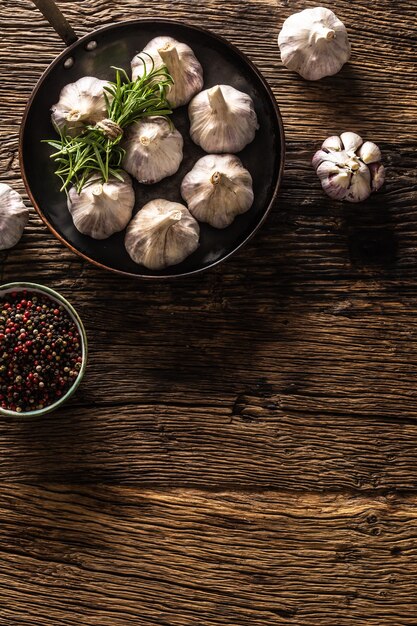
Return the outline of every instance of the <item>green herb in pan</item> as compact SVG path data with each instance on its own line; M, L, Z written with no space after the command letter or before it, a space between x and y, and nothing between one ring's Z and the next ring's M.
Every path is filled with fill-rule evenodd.
M61 191L66 191L73 185L80 191L90 176L98 172L106 183L111 175L122 180L121 167L124 151L120 144L124 129L142 117L151 116L166 116L173 113L166 99L166 92L172 80L165 66L156 69L153 64L151 69L132 82L123 69L115 68L117 77L104 88L108 117L93 126L89 126L80 134L74 137L67 135L64 130L56 129L59 134L59 139L46 141L56 150L51 156L57 166L55 172L62 182Z

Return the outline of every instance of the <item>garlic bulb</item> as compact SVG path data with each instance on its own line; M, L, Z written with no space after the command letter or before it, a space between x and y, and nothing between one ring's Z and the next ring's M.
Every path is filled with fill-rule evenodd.
M66 133L71 136L75 136L84 130L87 125L96 123L107 117L107 108L103 88L108 85L107 81L87 76L65 86L60 93L59 101L51 108L52 116L51 114L53 124L62 131L65 129ZM110 94L106 94L109 98Z
M167 98L171 106L175 108L188 103L194 94L198 93L203 88L203 70L192 49L187 45L167 36L160 36L151 40L140 53L133 58L131 63L133 80L152 70L153 67L158 68L165 64L174 82L169 88Z
M331 10L323 7L317 7L306 9L287 18L284 23L278 37L278 44L280 48L282 62L288 68L297 72L304 78L308 80L317 80L337 73L350 58L351 48L346 29L344 25Z
M325 140L320 150L314 155L312 163L320 179L324 190L331 198L353 202L359 202L366 199L372 192L380 189L385 179L385 169L381 162L381 151L374 143L368 141L364 143L360 136L352 132L346 132L339 136L332 136Z
M217 85L210 89L203 91L193 98L189 106L190 134L193 141L202 147L204 151L211 153L233 153L241 151L246 145L253 141L256 131L259 127L252 99L248 94L239 91L228 85Z
M8 249L17 244L21 237L24 229L28 221L29 215L29 210L24 204L20 195L7 184L0 183L0 250Z
M191 171L184 177L181 187L181 193L192 215L198 220L209 224L217 228L224 228L230 225L236 216L249 210L253 203L252 179L250 174L243 166L239 158L233 155L207 155L198 160Z
M103 182L100 175L96 174L89 179L78 195L74 186L70 190L68 196L68 207L76 227L80 232L95 239L104 239L124 229L131 218L135 200L135 196L130 178L127 174L123 173L123 182L112 175L107 182Z
M136 215L128 226L125 238L126 249L133 261L152 270L160 270L179 263L196 250L199 242L199 225L187 209L181 204L161 199L157 199L147 203Z
M123 168L142 183L153 184L177 172L183 157L183 139L180 133L163 117L149 117L140 120L132 125L128 130L122 145L126 152L123 161Z

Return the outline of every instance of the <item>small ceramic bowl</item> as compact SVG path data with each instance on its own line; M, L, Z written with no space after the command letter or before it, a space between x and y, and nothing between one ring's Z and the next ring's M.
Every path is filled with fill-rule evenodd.
M45 286L33 283L25 282L14 282L0 286L0 298L4 297L7 293L23 291L26 290L30 292L42 294L47 296L52 300L63 306L76 325L81 339L82 359L81 368L75 382L61 398L52 404L41 409L25 412L18 412L6 409L0 407L0 416L25 417L35 417L44 415L53 411L62 405L71 397L78 387L84 375L87 362L87 338L84 326L79 316L71 304L61 295L57 292Z

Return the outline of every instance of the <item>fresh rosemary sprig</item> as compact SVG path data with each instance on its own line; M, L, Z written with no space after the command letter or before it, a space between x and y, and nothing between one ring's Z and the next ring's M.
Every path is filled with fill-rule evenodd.
M89 177L98 171L105 183L111 175L121 179L121 164L125 152L120 144L123 134L123 129L142 117L159 115L166 116L173 113L166 99L167 88L173 81L165 66L156 69L152 63L152 68L134 81L130 80L123 69L117 68L115 81L104 87L108 118L94 126L89 126L79 135L72 137L56 127L60 139L45 141L57 151L50 155L57 165L55 172L62 182L61 191L68 191L69 186L74 185L79 193Z

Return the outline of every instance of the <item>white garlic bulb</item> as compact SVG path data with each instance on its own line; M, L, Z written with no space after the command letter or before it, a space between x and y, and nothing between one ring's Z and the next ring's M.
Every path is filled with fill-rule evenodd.
M160 270L172 265L177 265L197 249L199 241L199 226L186 207L181 204L161 199L157 199L147 203L136 215L128 226L125 238L126 249L133 261L152 270Z
M193 98L189 106L190 130L190 135L194 143L201 146L204 151L211 153L233 153L241 151L248 144L253 141L256 131L259 127L257 118L252 99L249 95L238 90L228 85L217 85L209 89L203 91Z
M65 86L60 93L59 101L51 109L51 116L53 124L62 131L71 136L75 136L83 131L87 125L94 124L102 120L107 117L107 111L106 102L104 94L104 87L108 85L107 81L87 76ZM107 95L110 100L110 94L105 94Z
M304 78L308 80L317 80L337 73L350 58L351 48L346 29L344 25L331 10L323 7L317 7L306 9L287 18L284 23L278 37L278 44L280 48L282 62L288 68L297 72Z
M252 179L250 173L243 166L239 158L234 155L207 155L198 160L191 171L184 177L181 187L181 193L192 215L198 220L209 224L217 228L224 228L230 225L236 216L249 210L253 203L254 196L252 186Z
M16 245L20 239L29 217L29 210L24 204L20 195L8 185L4 183L0 183L0 250L8 249Z
M158 68L165 65L174 82L168 88L167 100L174 109L188 103L192 97L203 88L203 70L192 49L187 45L167 36L160 36L151 40L140 53L133 58L131 63L133 80L143 75L144 71L150 72L153 67Z
M104 239L125 228L131 218L135 200L135 196L130 177L126 173L122 173L123 181L111 175L108 182L103 182L99 174L92 176L83 187L79 194L74 186L69 190L68 199L68 207L76 227L80 232L95 239Z
M377 145L368 141L364 143L360 136L352 132L346 132L338 136L332 136L325 140L320 150L314 155L312 163L320 179L324 190L331 198L353 202L359 202L368 198L372 191L377 191L385 181L385 169L381 162L381 152Z
M122 145L125 150L125 155L123 159L123 168L141 183L153 184L177 172L183 157L183 138L177 129L164 117L147 117L133 124L128 130Z

